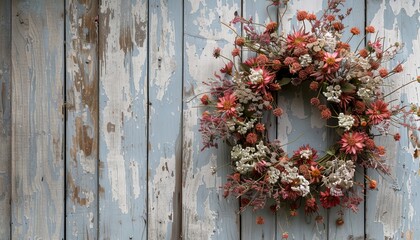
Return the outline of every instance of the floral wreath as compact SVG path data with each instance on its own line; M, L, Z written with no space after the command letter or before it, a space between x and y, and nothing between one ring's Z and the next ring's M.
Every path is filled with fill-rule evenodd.
M367 184L355 180L356 166L375 169L385 174L390 174L390 169L384 158L386 149L375 142L375 137L382 135L392 136L397 142L400 138L400 133L390 134L390 127L398 124L409 128L418 130L414 123L416 114L420 113L418 106L391 106L387 98L390 94L412 82L420 81L420 76L388 94L383 93L382 88L386 83L387 78L403 70L402 64L398 64L389 70L383 65L395 57L402 46L398 42L384 49L383 39L376 36L363 47L366 36L376 33L373 26L365 27L365 36L360 42L356 50L352 51L349 42L354 36L362 33L356 26L350 29L351 37L347 40L342 39L345 28L342 20L350 14L351 8L342 14L339 7L345 0L328 0L328 6L320 17L302 10L297 12L296 17L302 27L288 34L280 33L276 22L260 25L237 15L228 26L235 32L230 24L240 24L246 36L237 35L231 55L233 59L223 56L220 48L214 49L214 57L228 60L220 71L222 75L215 74L216 78L205 82L210 88L210 93L202 95L201 102L208 109L201 114L200 125L204 147L217 147L218 140L222 140L232 146L230 154L233 173L228 176L224 189L224 196L241 197L241 211L250 205L254 210L264 208L269 202L271 210L276 211L283 207L289 208L291 215L295 215L297 210L303 207L307 215L319 212L319 203L325 210L339 205L357 212L357 207L363 200L362 190L366 188L373 189L377 188L377 181L365 175ZM276 104L277 94L283 90L291 90L291 86L308 86L313 93L310 104L319 110L321 116L336 133L336 141L326 150L324 156L319 157L317 151L308 144L301 147L289 156L282 147L282 142L269 140L263 116L271 113L280 119L284 111ZM252 56L242 62L240 53L247 50ZM287 1L272 0L272 5L286 4Z

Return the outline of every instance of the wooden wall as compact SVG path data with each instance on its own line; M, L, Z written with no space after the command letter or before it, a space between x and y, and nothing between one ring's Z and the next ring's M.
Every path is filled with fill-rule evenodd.
M228 153L227 147L202 151L198 124L201 111L196 95L207 91L202 81L211 77L224 63L212 57L213 48L220 47L225 53L232 49L233 32L220 24L229 22L237 12L263 23L285 9L271 8L266 10L267 1L249 0L99 0L0 0L0 239L257 239L280 239L283 232L289 232L289 239L420 239L420 197L417 191L420 187L420 162L411 155L420 144L416 141L417 133L401 129L402 140L396 143L384 140L394 170L392 177L380 178L378 190L366 193L366 201L357 215L345 210L344 226L335 225L340 210L323 211L324 223L316 223L302 213L293 219L285 211L274 215L267 210L238 214L238 200L224 199L221 187L229 170L226 166ZM351 27L374 24L387 43L400 41L405 43L404 50L394 62L406 60L404 73L393 78L398 85L409 81L420 73L420 0L347 0L346 7L353 7L353 14L345 24ZM272 133L284 141L294 139L305 131L305 138L288 147L290 151L304 141L314 142L322 135L321 150L328 142L328 133L314 112L302 102L304 93L298 92L291 95L280 96L287 112L279 122L272 121ZM327 1L291 0L283 25L290 28L292 17L298 8L319 13ZM418 85L413 85L394 94L396 101L420 103ZM265 224L258 226L255 222L257 216L265 217Z

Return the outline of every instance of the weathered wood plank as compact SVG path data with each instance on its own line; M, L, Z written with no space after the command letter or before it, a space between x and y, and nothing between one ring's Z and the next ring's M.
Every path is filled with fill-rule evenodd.
M148 187L148 218L149 222L148 231L148 239L181 239L181 185L182 177L181 173L182 155L182 58L183 41L182 43L183 24L182 20L183 10L182 1L166 0L151 0L149 4L149 23L150 27L149 36L150 45L149 52L149 122Z
M97 171L98 159L98 99L98 66L97 43L98 39L97 30L98 0L81 1L71 0L66 2L66 77L66 108L67 112L66 137L66 182L67 186L66 207L66 238L71 239L97 239L98 215L97 211L98 193Z
M245 240L262 239L275 239L277 233L276 228L276 214L269 209L269 204L265 208L260 210L254 211L250 208L243 212L241 216L241 239ZM270 2L266 1L264 2L256 0L243 0L243 17L248 19L251 17L257 24L265 24L271 21L277 21L277 7L267 7ZM273 140L277 137L276 128L276 120L274 116L268 113L265 117L266 125L269 132L270 139ZM248 58L255 57L255 53L251 53L246 50L243 53L243 61ZM257 224L257 218L264 218L264 224ZM258 29L262 31L264 29Z
M400 131L401 139L398 143L390 137L381 140L380 144L386 146L388 162L393 170L390 178L378 176L378 191L371 191L367 192L366 231L368 239L420 239L420 219L417 214L420 206L420 197L417 192L420 186L419 167L419 160L412 156L418 142L419 133L400 128L389 130L393 133ZM385 36L385 44L388 45L398 41L405 44L403 50L396 60L390 62L390 68L400 61L405 60L403 73L391 77L394 85L387 89L388 92L420 75L420 60L418 56L420 52L420 1L367 1L367 22L375 27L378 31L380 36ZM414 84L397 92L386 98L387 102L397 98L406 104L411 102L420 104L420 93L418 84ZM373 171L368 175L374 175Z
M337 207L329 211L328 235L330 239L364 239L364 220L365 216L364 209L364 203L359 204L359 211L355 213L349 209ZM350 28L357 27L362 31L365 27L365 1L361 0L347 0L342 7L344 13L348 8L352 8L351 15L346 18L343 23L348 27L345 32L342 39L346 40L351 37ZM352 49L356 49L359 42L363 40L363 34L352 37L350 44ZM360 183L364 184L364 170L361 168L356 171L356 180ZM337 225L336 222L340 218L344 221L344 225ZM359 187L358 192L360 197L364 198L364 194Z
M229 29L223 26L220 22L228 23L234 16L235 11L240 12L241 2L236 0L209 1L201 0L191 0L185 1L184 10L184 81L183 85L184 89L183 133L182 200L183 211L182 230L184 239L239 239L239 218L236 212L238 208L238 203L236 199L223 199L223 191L220 187L225 183L226 176L230 171L226 164L228 163L229 150L221 146L218 150L214 149L201 151L201 136L198 132L199 118L203 110L198 108L199 102L195 96L207 91L202 82L212 77L214 72L224 65L222 61L216 60L212 57L213 50L217 47L221 47L222 51L227 55L231 52L234 35ZM212 168L217 168L217 174L212 174Z
M10 39L11 35L11 1L0 1L0 29L3 29L0 33L0 235L2 239L10 239L10 220L11 216L10 211L10 201L11 177L10 173L11 155L11 96L10 91L11 81L10 77L11 63L11 43Z
M99 18L99 61L100 97L99 101L100 111L99 131L100 135L99 148L100 163L99 168L99 239L147 239L147 233L147 96L147 31L148 5L146 0L130 1L103 0L101 4Z
M12 8L12 77L12 178L12 239L64 239L64 167L63 136L64 129L62 109L63 101L64 69L64 34L63 29L64 5L63 1L12 1Z

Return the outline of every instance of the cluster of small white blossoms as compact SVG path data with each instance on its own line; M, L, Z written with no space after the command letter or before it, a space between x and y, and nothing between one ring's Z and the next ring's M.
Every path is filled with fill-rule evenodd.
M299 195L304 197L305 196L310 192L309 182L305 179L306 178L298 173L298 168L291 165L291 163L287 163L285 164L284 165L285 171L281 172L281 175L280 175L282 183L288 184L292 184L291 189L295 192L299 193Z
M260 141L256 147L256 148L252 147L248 147L244 148L239 144L234 146L231 151L231 157L233 161L236 161L236 170L242 174L248 173L249 172L253 170L257 162L262 159L267 157L267 154L269 151L268 147L264 145L263 141Z
M263 70L261 69L258 70L250 69L250 73L251 73L248 77L250 81L252 84L256 84L260 82L262 80L263 76Z
M300 65L303 67L305 67L309 66L312 62L312 57L308 54L303 54L305 55L301 55L299 58Z
M248 121L244 122L238 121L235 117L234 119L227 121L226 124L229 130L233 132L236 131L240 133L240 134L244 134L247 133L248 130L254 128L254 123L258 120L256 119L251 119Z
M334 86L330 85L326 87L327 92L323 92L323 94L327 99L327 101L331 101L333 102L340 103L340 101L339 97L340 97L342 92L341 89L340 85L336 85Z
M352 187L354 183L353 178L354 178L355 168L354 162L350 160L345 161L340 159L335 159L327 163L327 167L325 171L328 176L323 176L322 181L324 185L330 189L331 195L338 196L342 196L343 194L342 189L348 189Z
M305 150L301 150L299 153L301 158L309 159L312 155L313 153L311 149L303 149Z
M324 48L327 52L334 52L334 51L336 48L337 40L337 36L335 36L330 32L326 31L325 34L321 35L321 42L323 42Z
M349 131L353 125L355 120L352 115L346 115L342 113L341 112L338 116L338 125L343 128L347 131Z
M357 95L363 99L364 100L369 100L375 97L375 95L377 91L383 83L383 79L379 76L372 77L368 76L365 76L358 79L363 83L359 89L357 93Z
M268 176L268 182L271 184L275 184L278 180L280 176L281 172L276 168L271 166L267 172Z

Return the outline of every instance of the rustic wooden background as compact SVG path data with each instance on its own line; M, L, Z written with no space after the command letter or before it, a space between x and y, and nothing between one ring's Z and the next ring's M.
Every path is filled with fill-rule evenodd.
M220 189L229 170L226 166L228 153L226 148L201 152L200 137L197 125L201 110L195 96L206 90L202 82L210 77L223 63L212 58L212 50L218 46L227 53L232 47L233 32L220 24L232 20L235 11L263 22L283 9L271 8L266 10L267 1L257 0L66 0L0 0L0 239L280 239L283 232L289 232L289 239L420 239L420 182L419 161L411 156L416 144L411 132L401 129L401 142L381 140L387 146L389 159L395 170L391 177L380 178L378 190L368 192L359 213L353 214L345 210L344 226L335 226L340 210L324 211L325 223L317 224L302 213L293 219L284 212L274 215L268 211L246 212L240 217L236 214L239 203L234 199L225 200ZM346 25L362 27L373 23L387 42L400 41L405 42L405 48L396 61L406 59L405 72L394 78L397 86L420 74L420 0L348 0L346 4L353 7L353 14ZM285 142L307 131L301 142L319 142L319 148L326 144L328 135L323 125L302 100L302 93L298 92L287 97L279 96L288 112L273 131ZM298 8L319 13L327 1L291 0L286 19L290 20ZM397 100L419 102L418 84L393 94ZM265 225L255 225L256 216L265 216ZM213 166L219 168L216 175L211 174ZM290 27L290 21L282 24Z

